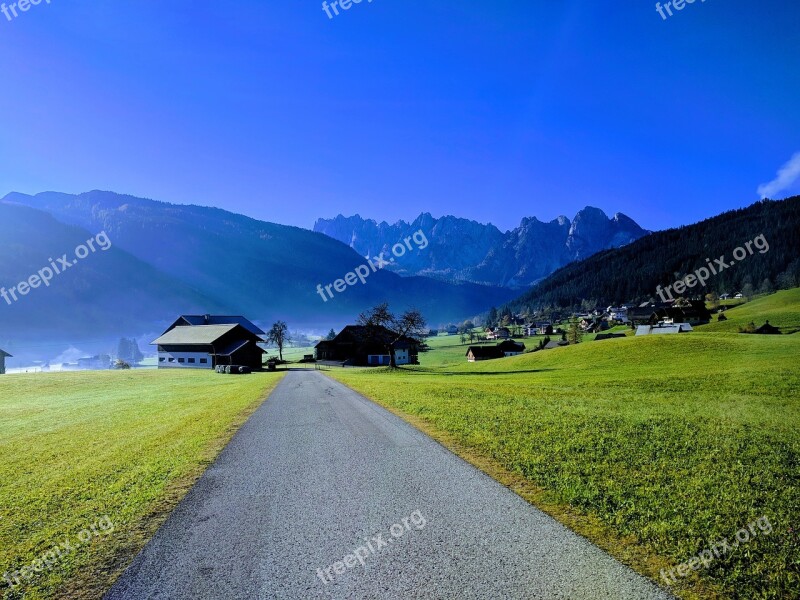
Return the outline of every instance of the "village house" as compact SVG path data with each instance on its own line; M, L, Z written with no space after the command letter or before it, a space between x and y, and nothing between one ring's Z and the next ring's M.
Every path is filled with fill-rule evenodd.
M473 362L496 359L503 358L505 353L496 345L494 346L470 346L466 352L466 356L469 362Z
M568 346L569 344L567 341L560 340L556 341L550 341L541 349L546 350L550 350L562 347Z
M528 335L553 335L553 327L552 323L548 322L539 322L528 326Z
M505 357L514 356L521 354L525 351L526 347L524 343L516 342L512 340L506 340L496 346L502 352Z
M63 363L61 369L65 371L107 370L111 368L112 364L111 356L107 354L103 354L99 355L89 356L79 358L76 363Z
M608 329L608 323L601 317L589 316L580 320L579 324L582 330L588 333L596 333Z
M672 303L646 303L641 306L628 311L628 320L633 325L655 325L660 322L669 321L676 323L688 323L694 325L710 322L711 314L707 309L703 301L691 300L686 306L676 306Z
M606 311L608 315L608 320L623 323L628 322L628 309L624 307L608 307Z
M756 329L754 333L760 335L782 335L780 329L773 326L769 323L768 319L765 324L760 327Z
M494 339L511 339L511 333L509 328L505 327L501 327L494 330ZM486 339L489 339L488 334Z
M244 366L254 369L261 369L265 350L258 345L265 342L264 332L244 317L238 316L229 317L212 315L185 315L180 317L158 338L150 343L158 348L158 368L214 369L219 365Z
M0 375L5 374L6 372L5 360L12 357L12 355L8 353L1 349L0 350Z
M595 336L595 341L600 341L617 338L623 338L627 336L623 333L600 333Z
M498 359L521 354L525 351L525 344L511 340L507 340L493 346L470 346L467 351L466 355L468 362Z
M315 356L317 361L334 361L356 366L387 366L391 364L391 357L388 353L387 346L391 344L394 350L396 365L418 364L419 342L406 336L400 336L396 333L382 326L369 327L360 325L348 325L332 340L322 340L315 347Z

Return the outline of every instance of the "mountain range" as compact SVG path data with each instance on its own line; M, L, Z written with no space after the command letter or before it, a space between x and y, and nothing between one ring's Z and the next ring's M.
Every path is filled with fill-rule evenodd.
M317 220L313 229L348 245L363 256L391 255L392 245L421 230L430 242L426 250L396 261L389 268L398 274L432 277L440 280L467 282L520 289L529 287L567 264L587 258L602 250L624 246L649 234L630 218L619 212L610 219L601 209L586 207L571 220L563 216L549 222L543 222L534 217L524 218L518 228L503 232L493 225L450 216L435 218L429 213L422 214L410 223L403 221L391 224L363 218L359 215Z
M104 231L113 245L106 251L93 252L65 272L10 304L0 299L0 346L13 353L18 346L43 341L65 341L154 334L182 313L243 314L264 325L283 318L294 328L315 328L326 331L352 321L364 309L387 299L396 310L417 306L433 324L480 313L491 305L510 300L515 294L508 289L465 283L449 283L423 277L402 277L385 269L372 273L365 285L358 283L324 302L316 286L331 284L367 261L351 248L324 235L299 228L264 222L215 208L170 204L107 192L95 191L77 195L49 192L33 196L11 192L0 203L0 287L9 288L27 279L62 254L74 255L74 249Z

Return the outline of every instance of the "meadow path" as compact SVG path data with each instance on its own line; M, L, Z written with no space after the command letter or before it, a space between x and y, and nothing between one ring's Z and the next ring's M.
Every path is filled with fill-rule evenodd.
M165 599L295 599L336 598L539 599L668 600L670 596L398 418L348 388L315 371L291 371L243 427L106 596L110 600Z

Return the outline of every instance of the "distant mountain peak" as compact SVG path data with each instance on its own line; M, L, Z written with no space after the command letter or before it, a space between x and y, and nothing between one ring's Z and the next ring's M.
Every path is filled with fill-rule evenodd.
M339 215L333 219L317 219L314 230L347 244L364 256L375 256L390 249L394 244L421 229L431 243L424 252L416 252L393 264L391 269L403 275L424 275L450 281L459 281L516 287L529 286L570 262L588 257L602 250L627 244L649 233L625 215L617 212L612 220L601 209L588 206L579 211L573 220L563 215L546 223L533 216L522 218L518 228L503 232L493 225L450 215L436 218L427 212L421 214L409 224L402 220L392 224L383 222L379 225L373 220Z

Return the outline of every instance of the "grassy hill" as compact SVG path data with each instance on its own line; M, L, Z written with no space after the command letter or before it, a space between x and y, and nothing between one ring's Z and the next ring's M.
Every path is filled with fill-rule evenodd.
M422 354L423 366L399 370L333 370L328 373L409 419L506 484L643 573L658 581L661 568L671 569L764 515L775 528L713 563L708 568L671 586L673 592L685 598L788 598L799 589L800 541L796 532L800 509L800 371L797 367L800 336L758 336L699 332L687 335L616 339L468 365L455 339L441 351L445 360Z
M250 413L257 408L282 375L274 373L243 377L223 377L211 372L151 371L10 375L0 377L0 597L4 600L56 598L99 598L111 580L141 548ZM29 565L67 537L77 548L19 587L10 590L2 575ZM79 543L78 534L108 515L114 531L93 536L87 544Z
M752 321L758 328L767 320L774 326L779 328L783 333L790 334L800 331L800 288L793 288L762 297L747 303L728 310L724 313L728 320L721 322L714 321L699 328L703 331L710 332L738 332L740 327L745 327Z

